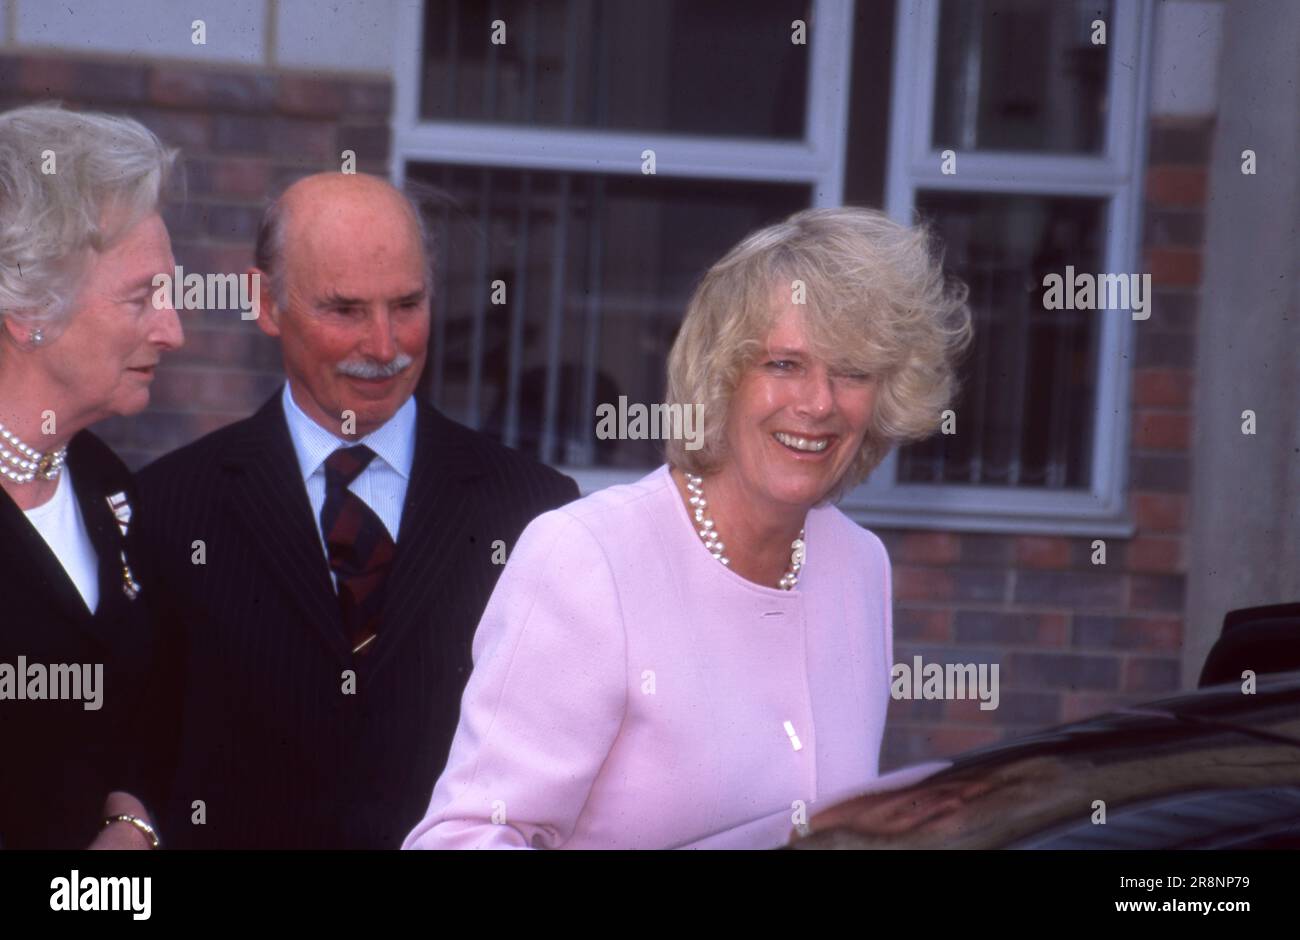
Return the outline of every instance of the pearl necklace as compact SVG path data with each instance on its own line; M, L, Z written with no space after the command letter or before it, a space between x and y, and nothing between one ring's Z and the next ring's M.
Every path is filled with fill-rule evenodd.
M712 519L705 514L708 504L704 494L702 477L689 473L684 473L690 495L688 502L692 506L698 534L712 555L725 566L730 566L729 558L724 554L725 545ZM805 532L802 528L798 538L791 543L792 552L790 566L782 576L778 584L778 588L789 591L795 587L806 555Z
M16 483L23 484L33 481L38 475L47 480L52 480L57 478L64 464L66 456L66 445L50 453L42 453L30 447L0 423L0 437L6 443L0 443L0 474ZM17 453L10 449L6 444L11 444Z

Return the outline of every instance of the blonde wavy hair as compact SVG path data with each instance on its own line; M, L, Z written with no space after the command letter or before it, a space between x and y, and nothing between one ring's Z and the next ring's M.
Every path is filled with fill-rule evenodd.
M791 297L800 280L805 294L804 327L812 352L835 369L868 373L876 378L875 405L861 448L825 497L833 502L872 473L893 446L927 437L940 425L941 413L956 393L955 363L970 341L971 321L965 285L945 277L939 252L928 228L902 226L875 209L845 207L802 210L776 225L752 233L709 269L694 292L668 360L668 404L704 405L704 438L698 450L687 450L682 439L665 441L666 458L674 467L705 476L725 464L729 403L743 373L764 351L764 340L784 307L774 301L779 295Z

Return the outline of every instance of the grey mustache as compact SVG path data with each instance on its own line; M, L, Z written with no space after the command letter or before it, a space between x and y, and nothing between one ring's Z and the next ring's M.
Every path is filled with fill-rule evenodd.
M410 367L413 362L413 357L400 352L394 359L387 363L379 363L369 360L363 360L351 362L343 362L338 365L338 373L356 378L369 379L390 378Z

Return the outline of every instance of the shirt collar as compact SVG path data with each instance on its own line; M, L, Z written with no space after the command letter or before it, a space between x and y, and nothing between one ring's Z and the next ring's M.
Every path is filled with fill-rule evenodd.
M286 382L282 391L282 405L303 479L307 480L318 470L331 453L341 447L363 444L371 448L379 459L409 481L413 462L416 408L413 396L408 398L387 422L369 434L359 439L343 439L320 426L299 407L290 390L290 383Z

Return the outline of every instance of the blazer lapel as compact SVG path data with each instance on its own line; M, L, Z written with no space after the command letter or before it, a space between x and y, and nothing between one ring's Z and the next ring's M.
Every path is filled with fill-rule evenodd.
M111 481L103 475L102 469L82 460L74 442L69 448L68 461L81 514L98 559L99 599L95 617L88 627L98 635L112 623L119 629L125 629L125 620L107 615L116 607L134 602L124 594L124 556L127 540L108 501L110 496L116 496L121 487L115 490ZM100 635L102 639L109 643L114 637Z
M462 430L431 407L417 400L418 410L414 461L403 509L399 542L388 587L384 619L368 666L375 672L396 655L402 643L413 628L430 629L438 610L437 599L457 573L456 557L468 549L468 540L477 511L468 482L483 472L467 445Z
M346 643L339 602L321 545L318 527L312 512L277 392L249 422L247 435L232 448L223 465L230 472L224 497L230 512L256 550L262 554L273 581L310 621L313 631L340 662L347 663L352 655Z
M26 589L40 594L66 618L99 639L104 639L95 628L92 616L76 587L42 536L8 495L0 490L0 565L17 575L13 583L26 584Z

